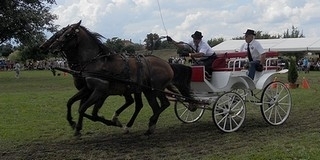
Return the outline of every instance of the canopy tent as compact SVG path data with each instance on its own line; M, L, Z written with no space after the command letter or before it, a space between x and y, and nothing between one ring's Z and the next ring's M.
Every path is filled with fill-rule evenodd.
M314 51L319 52L320 50L320 39L308 47L309 52L310 51Z
M308 52L320 52L320 38L288 38L284 39L258 39L265 51L269 51L288 52L299 52L303 51ZM245 41L243 40L227 40L213 47L216 53L237 52Z

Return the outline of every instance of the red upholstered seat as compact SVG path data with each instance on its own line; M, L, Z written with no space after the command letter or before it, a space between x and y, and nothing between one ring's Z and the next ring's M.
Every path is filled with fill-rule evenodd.
M194 82L204 82L205 76L204 66L192 66L192 76L191 81Z
M215 68L226 68L227 67L226 58L221 58L219 57L213 61L212 66L213 71Z

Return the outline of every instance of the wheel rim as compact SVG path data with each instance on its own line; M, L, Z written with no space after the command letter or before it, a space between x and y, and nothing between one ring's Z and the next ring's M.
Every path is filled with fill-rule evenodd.
M229 92L220 96L216 101L214 105L212 114L215 124L218 128L224 132L233 132L239 129L242 124L243 123L245 118L246 112L245 104L242 98L239 94L233 92Z
M177 101L174 108L175 112L176 115L179 120L185 123L192 123L197 121L201 118L204 113L204 106L199 106L202 108L194 108L198 106L193 106L192 109L190 109L188 108L190 104L188 103L181 102Z
M269 124L274 125L279 125L285 122L289 115L291 108L292 104L291 95L289 89L281 82L271 82L264 90L261 99L261 111L264 118Z

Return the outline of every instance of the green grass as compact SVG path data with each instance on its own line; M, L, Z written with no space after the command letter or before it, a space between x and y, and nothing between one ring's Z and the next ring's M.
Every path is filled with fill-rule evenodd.
M302 82L304 76L309 82L311 89L291 89L293 104L292 110L288 120L281 126L271 126L264 122L258 107L248 104L248 112L244 125L235 133L221 133L213 124L210 111L206 112L203 118L198 122L188 125L183 124L175 117L172 104L160 117L155 134L148 138L142 135L147 128L148 120L152 111L146 102L131 131L131 134L123 135L120 128L106 126L102 124L85 119L81 139L74 139L73 131L66 121L66 101L76 92L70 75L53 77L50 71L21 71L21 79L16 79L13 71L0 71L0 159L209 159L313 159L318 159L320 155L320 142L319 123L320 107L318 98L320 90L320 72L299 73L298 83ZM120 96L114 96L109 97L99 113L109 119L113 113L125 100ZM120 116L120 120L124 123L128 121L133 112L134 107L131 107ZM78 102L73 107L73 114L75 121L77 117ZM279 81L287 82L286 74L277 76Z

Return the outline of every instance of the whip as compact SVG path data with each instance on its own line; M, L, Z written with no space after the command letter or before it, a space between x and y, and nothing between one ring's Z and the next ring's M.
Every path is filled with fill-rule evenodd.
M162 14L160 5L159 0L157 0L158 6L159 11L162 23L163 26L166 33L167 36L168 34L165 24L164 23L164 22Z

